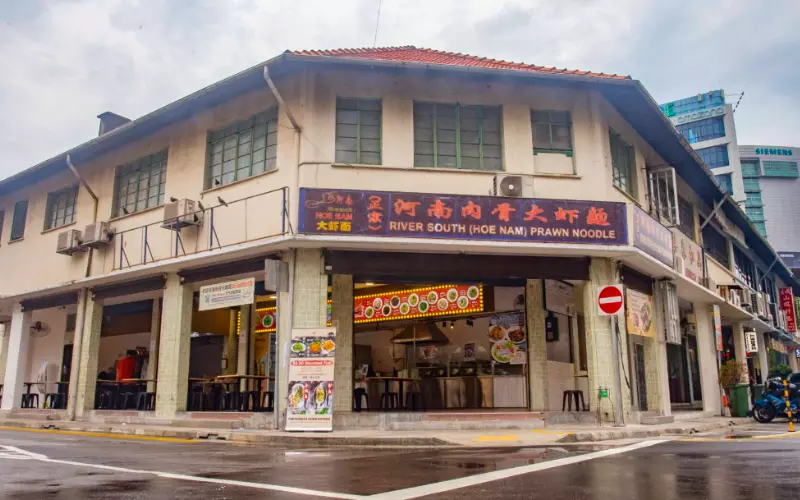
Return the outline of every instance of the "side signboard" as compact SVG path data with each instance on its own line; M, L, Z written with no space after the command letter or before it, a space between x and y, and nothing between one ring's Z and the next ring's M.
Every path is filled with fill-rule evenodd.
M633 206L632 241L633 245L670 267L673 267L673 247L672 234L670 230L651 217L639 207Z
M286 431L332 431L332 415L334 392L334 369L336 342L336 328L292 329L291 342L289 352L288 399L286 421Z

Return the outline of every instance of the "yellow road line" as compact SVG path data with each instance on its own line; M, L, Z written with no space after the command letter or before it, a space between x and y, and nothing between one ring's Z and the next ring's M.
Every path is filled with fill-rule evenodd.
M571 432L540 429L535 429L531 432L543 434L558 435L568 435L572 433L569 433Z
M497 436L489 435L485 436L479 436L473 439L474 442L481 442L504 441L515 441L520 437L517 435L495 435Z
M100 437L116 439L142 440L147 441L167 442L178 443L195 443L199 440L177 438L150 436L131 435L83 431L77 431L53 429L40 429L17 427L0 426L0 430L46 433L92 437Z

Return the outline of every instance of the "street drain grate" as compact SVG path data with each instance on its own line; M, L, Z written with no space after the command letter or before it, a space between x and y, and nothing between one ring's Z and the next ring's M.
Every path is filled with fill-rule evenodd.
M755 436L748 434L738 434L734 435L730 435L726 436L726 439L747 439L752 438Z

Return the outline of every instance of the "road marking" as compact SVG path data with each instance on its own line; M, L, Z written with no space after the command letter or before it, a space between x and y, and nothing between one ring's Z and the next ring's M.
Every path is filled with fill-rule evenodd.
M49 463L85 467L118 472L147 475L152 475L162 478L200 482L229 485L263 490L276 491L301 495L348 500L361 500L368 497L355 495L306 489L287 486L214 478L210 478L181 474L153 471L132 469L120 467L48 458L48 456L28 451L12 446L0 445L0 458L29 459Z
M699 437L693 438L691 437L681 438L680 441L685 442L738 442L752 440L764 440L781 439L796 438L800 437L799 433L784 433L771 435L761 436L737 437L732 437L728 436L724 437Z
M31 432L45 433L91 437L99 437L115 439L120 439L139 440L165 442L180 443L196 443L200 442L199 440L178 438L132 435L96 432L63 430L57 429L39 429L16 427L0 426L0 430L12 431Z
M594 459L616 455L662 443L667 440L649 440L627 446L605 450L528 465L455 479L374 495L367 497L372 500L407 500L454 490L509 478L525 474L578 463Z
M483 435L485 436L480 436L473 438L472 442L483 442L504 441L515 441L520 437L517 435Z

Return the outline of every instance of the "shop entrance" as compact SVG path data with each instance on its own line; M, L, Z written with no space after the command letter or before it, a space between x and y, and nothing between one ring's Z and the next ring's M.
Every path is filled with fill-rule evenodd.
M680 326L682 331L682 338L681 345L667 343L667 356L670 398L673 408L678 409L687 409L702 408L702 389L700 381L700 372L696 333L691 304L681 301L679 305Z

